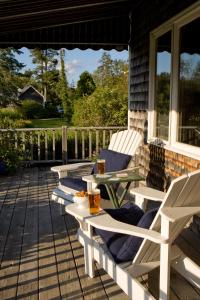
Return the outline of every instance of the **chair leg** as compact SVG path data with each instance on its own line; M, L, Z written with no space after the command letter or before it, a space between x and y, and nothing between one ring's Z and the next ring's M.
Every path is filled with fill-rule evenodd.
M170 260L171 244L161 244L160 249L160 287L159 285L160 292L159 290L160 294L159 299L162 300L169 300L170 284ZM162 217L161 220L161 235L167 238L169 237L170 228L170 224L168 220L167 220Z
M93 278L95 274L94 273L94 257L93 248L92 231L92 227L88 225L88 231L85 231L84 250L85 269L85 273L89 275L89 277Z

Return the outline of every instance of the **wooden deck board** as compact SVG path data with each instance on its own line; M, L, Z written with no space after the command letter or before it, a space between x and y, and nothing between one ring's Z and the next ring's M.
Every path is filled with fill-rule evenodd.
M19 272L17 294L17 299L22 299L26 298L33 299L38 299L38 194L37 190L38 178L38 174L37 169L34 169L32 173L31 179L28 190L27 199L27 206L25 223L21 255L20 267Z
M42 299L99 300L109 299L116 300L120 299L123 300L129 299L123 292L105 272L104 272L96 262L96 277L92 279L85 274L84 269L83 248L76 239L76 232L78 224L74 218L68 215L60 216L58 205L50 200L52 189L57 185L57 177L47 168L41 166L22 170L19 170L17 174L11 176L1 177L0 190L0 299L37 299L44 300ZM172 270L171 291L171 295L170 300L195 300L200 299L200 291L192 286L177 273ZM179 245L184 248L186 253L190 254L196 263L200 263L200 248L196 247L199 242L198 237L192 235L186 230L179 239ZM157 295L158 286L159 270L154 270L146 283L153 292Z

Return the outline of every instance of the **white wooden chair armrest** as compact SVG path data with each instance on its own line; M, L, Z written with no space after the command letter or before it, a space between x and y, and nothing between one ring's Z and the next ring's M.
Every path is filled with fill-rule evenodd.
M149 187L136 187L138 188L134 188L130 189L130 194L134 195L135 197L135 204L137 205L145 211L146 209L148 199L149 200L154 201L158 201L162 202L164 200L166 193Z
M65 165L59 166L55 166L51 168L51 171L55 172L59 174L59 178L63 178L63 177L67 176L67 172L70 171L78 169L82 167L91 166L95 165L94 164L94 162L86 162L84 163L78 163Z
M138 188L134 188L130 189L130 194L150 200L154 201L158 201L162 202L164 200L166 193L149 187L136 187Z
M84 221L94 227L105 230L135 236L147 239L156 243L159 244L167 243L169 241L168 240L161 236L161 234L155 231L147 229L143 229L143 228L131 225L121 222L118 221L114 219L108 214L104 212L101 212L100 214L93 216L87 217Z
M166 219L171 222L175 222L183 218L190 217L194 215L199 213L200 211L200 207L172 207L174 208L169 207L165 207L161 209L161 215Z

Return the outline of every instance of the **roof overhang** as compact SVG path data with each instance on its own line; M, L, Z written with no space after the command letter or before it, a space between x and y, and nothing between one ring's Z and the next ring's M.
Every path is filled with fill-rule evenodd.
M54 1L50 0L0 0L0 47L12 47L19 48L24 47L33 48L37 47L44 48L60 48L64 47L69 49L76 48L84 49L91 48L96 50L102 48L108 50L113 49L122 50L127 49L130 37L130 26L129 22L130 0L66 0L58 0Z

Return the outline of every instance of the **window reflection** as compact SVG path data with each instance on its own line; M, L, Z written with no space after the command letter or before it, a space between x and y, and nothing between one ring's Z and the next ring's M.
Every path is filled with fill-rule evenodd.
M169 124L169 120L170 98L170 84L171 62L171 33L170 31L157 39L157 53L156 66L155 95L155 99L156 121L156 136L161 139L168 140Z
M179 82L179 123L178 121L179 130L178 141L184 143L196 146L200 146L200 38L200 18L197 18L196 20L188 24L181 28L180 33L180 59Z

